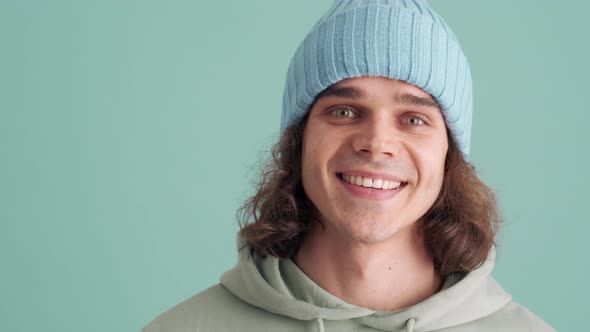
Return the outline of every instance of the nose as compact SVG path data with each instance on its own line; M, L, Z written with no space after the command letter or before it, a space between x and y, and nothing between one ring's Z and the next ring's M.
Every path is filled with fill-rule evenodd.
M377 118L367 120L363 126L359 127L359 130L353 139L352 145L354 150L365 158L371 161L376 161L385 158L385 159L394 157L399 154L400 146L400 140L396 127L391 119Z

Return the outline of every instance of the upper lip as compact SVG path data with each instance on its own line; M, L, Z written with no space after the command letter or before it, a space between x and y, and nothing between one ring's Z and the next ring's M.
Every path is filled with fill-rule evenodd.
M342 171L338 171L337 174L344 174L350 176L360 176L364 178L380 179L398 182L405 182L405 181L398 177L394 175L383 173L359 170L344 170Z

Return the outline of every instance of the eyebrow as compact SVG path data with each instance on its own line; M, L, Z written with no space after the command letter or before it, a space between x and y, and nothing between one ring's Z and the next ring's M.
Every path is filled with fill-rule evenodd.
M316 101L321 98L330 97L337 97L353 99L361 99L367 97L364 91L354 86L346 87L341 87L336 85L332 85L317 95ZM426 97L422 97L409 93L403 93L399 96L395 96L394 100L405 105L423 107L434 108L441 111L441 106L436 101Z

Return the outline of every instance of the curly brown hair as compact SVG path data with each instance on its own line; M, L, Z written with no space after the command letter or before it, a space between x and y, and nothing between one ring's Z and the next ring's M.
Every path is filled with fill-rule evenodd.
M493 191L478 178L474 167L463 156L449 130L447 130L449 145L446 157L443 184L438 197L431 208L416 222L418 231L423 237L426 248L433 259L435 268L443 276L453 273L470 271L480 266L485 260L491 247L496 244L495 239L501 220ZM279 141L272 149L272 157L264 167L255 194L246 201L237 213L240 226L240 234L251 249L260 256L272 255L284 259L293 257L297 252L309 227L312 217L316 215L317 209L305 193L301 179L301 168L303 132L309 116L305 116L300 122L285 129Z

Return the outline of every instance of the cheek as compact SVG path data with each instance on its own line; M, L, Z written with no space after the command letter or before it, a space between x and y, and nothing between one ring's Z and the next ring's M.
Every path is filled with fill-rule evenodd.
M332 163L339 146L339 140L334 138L333 132L328 136L329 130L320 126L310 126L304 134L302 149L302 181L304 190L308 196L318 209L329 208L331 199L334 193L334 181L332 171Z
M316 167L318 156L318 147L311 141L307 140L303 142L302 151L302 177L304 178L309 176L309 175Z
M322 129L313 127L308 129L305 133L302 145L302 171L308 173L316 173L326 166L331 150L330 141L327 136L322 134ZM315 175L319 177L319 174Z
M301 176L303 185L306 192L308 192L310 188L314 183L313 179L317 177L316 172L317 166L315 165L315 161L313 157L313 152L309 148L303 152L302 163L302 170Z
M420 174L419 177L424 184L429 188L429 193L431 190L433 195L438 194L442 185L444 174L445 161L448 148L446 142L443 144L434 142L428 145L428 148L423 149L418 162L420 163L419 170Z
M444 171L446 155L446 146L432 154L432 158L429 161L432 168L432 173L433 181L432 185L435 192L434 194L437 196L442 186L444 178Z
M322 172L325 162L323 154L324 150L321 145L321 137L313 136L313 132L308 132L304 139L302 149L302 163L301 167L302 171L302 180L304 188L310 198L314 196L314 192L316 192L321 182Z

